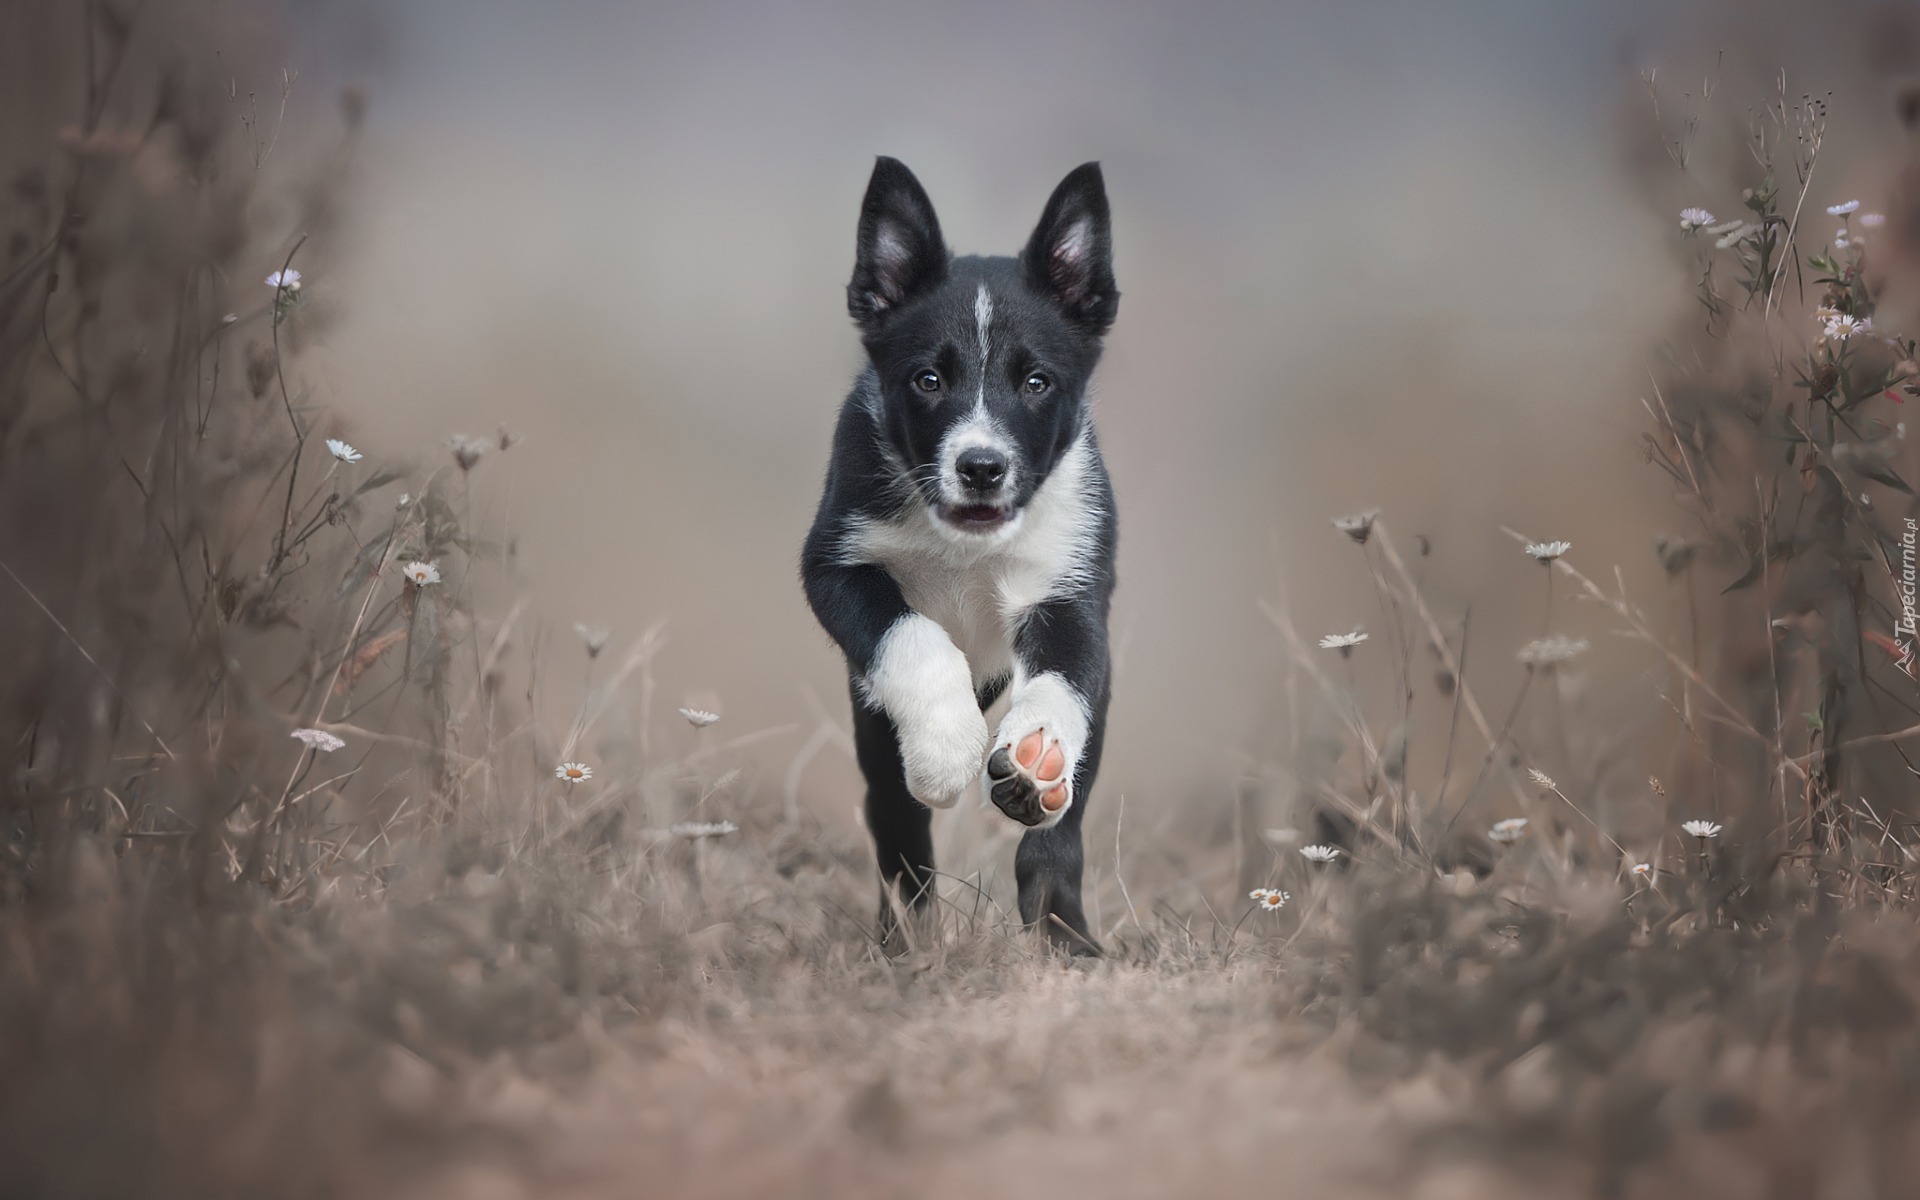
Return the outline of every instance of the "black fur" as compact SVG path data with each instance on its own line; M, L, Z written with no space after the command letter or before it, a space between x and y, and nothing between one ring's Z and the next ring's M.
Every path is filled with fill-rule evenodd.
M1011 631L1005 671L971 659L977 703L983 711L1005 690L1016 668L1022 678L1057 672L1083 700L1090 727L1073 776L1072 804L1054 826L1029 830L1015 863L1021 915L1069 951L1097 951L1081 907L1081 825L1100 758L1110 686L1107 628L1116 537L1113 497L1090 427L1086 391L1117 309L1108 203L1097 163L1076 168L1055 190L1031 239L1019 257L951 257L929 198L905 165L883 157L876 164L861 209L848 305L870 360L841 408L822 500L801 560L804 588L816 616L845 654L853 691L857 753L867 781L866 813L882 872L882 936L895 940L897 901L924 910L931 902L933 863L929 810L909 794L895 719L862 692L886 632L913 611L895 571L863 554L858 532L877 523L920 531L972 550L969 538L1021 537L1028 508L1078 442L1087 448L1069 494L1090 513L1067 579L1021 612ZM1047 819L1034 787L997 754L986 764L991 797L1010 817L1032 826ZM995 445L942 459L950 433L990 425ZM989 354L980 355L977 307L983 287L991 300Z

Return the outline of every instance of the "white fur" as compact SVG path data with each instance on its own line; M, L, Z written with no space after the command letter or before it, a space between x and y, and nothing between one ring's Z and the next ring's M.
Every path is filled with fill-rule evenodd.
M1013 634L1028 610L1044 600L1070 592L1086 580L1102 513L1092 488L1093 448L1085 437L1071 446L1026 507L1000 528L986 535L954 530L919 502L894 521L859 521L852 526L842 552L844 562L881 564L897 582L913 612L888 631L866 684L867 695L887 711L900 731L910 790L925 803L944 807L982 771L986 746L985 724L974 701L973 687L1014 671ZM1059 676L1048 673L1013 682L1011 711L1001 725L1002 740L1042 723L1062 742L1072 770L1084 751L1089 720L1085 704ZM967 777L957 789L945 770L959 772L964 759Z
M1067 800L1057 811L1045 814L1040 828L1057 823L1070 810L1076 798L1071 783L1087 743L1091 720L1088 703L1064 677L1055 672L1044 672L1029 678L1016 676L1012 686L1010 708L1000 724L994 747L1014 747L1035 730L1044 730L1047 738L1058 742L1065 760L1065 777L1068 781Z
M897 619L880 641L871 669L863 682L867 698L886 712L898 731L907 788L915 798L933 808L951 807L982 771L989 731L976 701L967 658L940 625L916 612Z
M1043 600L1068 593L1086 581L1103 513L1092 489L1093 448L1085 436L1070 447L1027 505L1000 527L984 534L959 530L941 520L923 503L909 503L901 516L891 521L857 521L851 526L842 552L846 564L874 563L883 566L899 584L910 607L939 624L968 658L975 682L1007 675L1012 667L1012 633L1025 613Z

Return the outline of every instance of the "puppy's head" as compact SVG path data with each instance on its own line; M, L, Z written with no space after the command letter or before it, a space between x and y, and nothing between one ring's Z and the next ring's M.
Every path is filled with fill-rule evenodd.
M939 527L958 538L984 538L1006 533L1085 426L1087 386L1119 301L1111 267L1111 221L1101 170L1093 162L1079 167L1058 185L1025 249L1017 258L952 257L946 247L930 200L914 175L896 159L882 157L876 164L862 207L849 305L877 375L882 433Z

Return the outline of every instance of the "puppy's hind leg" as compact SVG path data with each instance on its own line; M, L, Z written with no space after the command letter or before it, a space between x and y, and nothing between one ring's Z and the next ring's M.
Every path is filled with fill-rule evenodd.
M911 914L922 930L930 929L935 893L934 856L931 829L932 812L910 794L905 781L897 732L889 717L864 705L857 686L854 690L853 721L857 757L866 780L865 819L874 842L881 884L877 925L879 942L888 954L901 954L911 948L911 939L901 926L900 915Z

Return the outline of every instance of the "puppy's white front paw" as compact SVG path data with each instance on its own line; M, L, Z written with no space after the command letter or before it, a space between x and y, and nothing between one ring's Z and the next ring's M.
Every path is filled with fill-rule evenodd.
M971 692L950 702L933 706L910 725L897 723L907 789L917 799L932 808L951 808L978 777L988 748L989 730Z
M951 807L979 775L990 735L976 700L967 659L937 622L911 612L894 623L881 640L863 685L867 697L891 717L897 732L908 791L929 807Z

